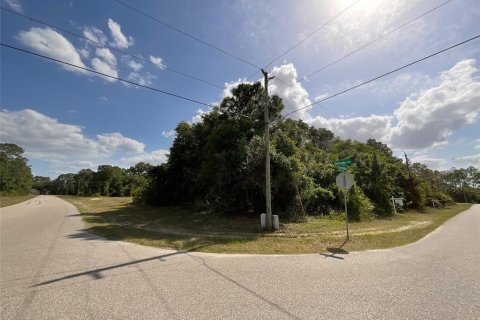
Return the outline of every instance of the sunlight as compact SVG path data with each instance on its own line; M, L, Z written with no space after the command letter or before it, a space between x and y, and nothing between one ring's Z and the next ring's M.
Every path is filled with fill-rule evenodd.
M361 0L357 3L351 8L352 12L354 12L360 14L369 14L373 11L375 10L379 7L382 0ZM339 8L346 8L353 3L354 3L354 0L336 0L337 4Z

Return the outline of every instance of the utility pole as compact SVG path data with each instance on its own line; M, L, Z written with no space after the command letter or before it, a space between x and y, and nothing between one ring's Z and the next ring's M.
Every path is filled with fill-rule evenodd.
M271 188L270 165L270 146L269 123L269 106L268 81L275 77L269 77L267 72L261 69L261 71L264 76L264 84L265 96L264 111L265 133L265 142L266 154L265 161L266 183L266 227L268 231L272 231L272 221L271 198Z

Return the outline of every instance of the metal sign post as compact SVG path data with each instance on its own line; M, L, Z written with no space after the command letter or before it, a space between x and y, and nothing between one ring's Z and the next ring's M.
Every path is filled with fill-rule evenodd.
M349 189L353 186L354 182L353 176L350 173L343 171L336 178L336 182L337 186L344 190L345 213L347 215L345 216L346 226L346 239L349 240L349 236L348 217L347 196L347 193Z

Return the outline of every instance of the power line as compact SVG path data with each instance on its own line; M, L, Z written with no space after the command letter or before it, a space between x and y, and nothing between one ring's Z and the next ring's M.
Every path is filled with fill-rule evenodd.
M361 50L371 45L394 32L421 18L434 11L454 0L448 0L438 5L418 16L412 19L392 30L363 45L360 47L331 62L317 70L308 75L302 77L298 82L301 83L313 75L316 74L325 69L356 53ZM275 78L283 83L282 87L287 88L291 87L293 86L288 84L279 77ZM329 110L326 107L325 110Z
M57 30L77 37L95 44L102 47L107 48L118 53L129 56L138 60L151 64L155 66L183 76L203 83L220 89L224 89L224 87L210 82L202 79L174 69L161 64L156 63L125 51L121 50L100 42L93 40L81 35L62 28L46 22L40 20L14 11L7 8L1 7L1 9L15 15L44 25Z
M301 82L310 77L331 66L346 58L367 47L371 45L402 28L419 19L434 11L454 0L448 0L438 5L418 16L412 19L392 30L386 33L367 43L345 55L335 60L315 71L303 77L300 81Z
M218 51L235 59L251 66L257 69L261 69L262 68L246 60L227 51L203 40L180 29L165 22L154 17L149 14L134 7L122 1L118 0L113 0L121 5L142 15L161 24L166 27L171 29L183 35L200 43Z
M381 75L344 90L332 95L305 106L297 109L284 115L285 117L294 113L325 101L331 99L344 93L348 92L357 88L365 85L381 78L391 74L408 67L412 65L430 58L446 51L454 48L474 40L480 38L480 34L473 37L463 41L429 55L397 68Z
M198 104L210 107L214 107L212 105L193 99L172 93L159 89L152 87L140 84L136 82L113 76L100 72L84 67L73 64L60 60L30 51L6 44L0 42L1 46L2 46L19 51L25 53L40 57L73 67L80 69L106 77L124 82L130 84L154 91L188 101Z
M336 15L323 24L308 35L304 38L286 50L278 56L272 61L264 67L264 69L268 67L277 61L282 57L291 51L305 41L314 35L319 31L335 20L352 7L356 4L362 0L357 0L347 7L341 11Z
M266 65L263 69L265 69L277 61L282 57L291 51L299 45L314 35L339 17L353 6L361 0L357 0L350 5L348 6L326 22L324 23L319 27L313 31L304 38L292 46L290 47L278 56L272 61ZM254 76L256 72L247 77L247 79L249 79ZM279 80L282 82L284 82L280 79L276 79Z

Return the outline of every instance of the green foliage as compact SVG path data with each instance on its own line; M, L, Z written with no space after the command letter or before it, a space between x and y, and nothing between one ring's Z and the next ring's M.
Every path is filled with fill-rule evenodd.
M359 187L353 186L348 192L347 198L348 216L349 220L353 221L370 220L373 216L373 211L375 207L366 195L362 191Z
M5 195L22 195L29 194L32 188L33 180L30 167L27 165L28 160L22 156L24 150L20 147L14 144L6 143L0 143L0 194Z
M201 121L194 123L180 122L175 129L176 134L167 162L158 166L139 163L128 169L107 165L100 165L96 172L86 169L74 174L61 175L49 184L41 179L36 182L39 186L44 182L53 193L78 195L133 196L136 202L160 206L180 206L227 215L247 215L265 212L265 173L264 108L265 102L264 91L260 83L242 84L232 90L231 94L209 112L202 115ZM332 132L323 128L315 128L300 120L286 119L281 116L283 105L280 97L272 96L269 101L272 208L273 213L294 220L302 220L308 215L322 215L339 216L333 213L343 211L343 195L334 183L339 172L334 164L334 160L350 158L354 163L347 169L355 176L356 186L349 191L348 201L350 219L355 221L369 219L373 216L387 217L393 214L391 196L405 198L409 208L421 209L433 199L439 199L444 206L454 201L480 201L480 176L477 168L455 169L444 172L430 170L425 166L395 157L388 146L371 138L366 143L336 138ZM9 153L18 157L24 151L9 147Z

